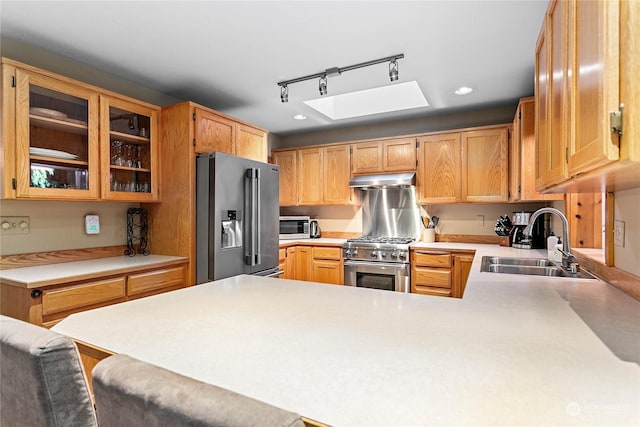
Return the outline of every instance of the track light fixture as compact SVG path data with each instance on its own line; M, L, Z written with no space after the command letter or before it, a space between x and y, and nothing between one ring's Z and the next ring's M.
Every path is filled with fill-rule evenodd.
M321 96L326 95L327 93L327 76L325 75L319 78L319 92Z
M288 102L288 85L291 84L313 79L319 78L319 89L320 95L327 95L327 77L329 76L333 77L342 74L343 72L365 67L378 64L380 63L389 62L389 76L391 81L397 81L399 77L398 72L398 65L397 60L404 58L404 53L391 56L340 68L336 67L329 68L322 72L279 82L276 84L281 87L281 101L284 103Z
M394 58L389 64L389 73L390 81L397 81L399 77L398 67L398 63Z

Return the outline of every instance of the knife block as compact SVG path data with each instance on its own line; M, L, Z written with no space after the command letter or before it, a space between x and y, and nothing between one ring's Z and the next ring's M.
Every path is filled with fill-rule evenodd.
M511 245L509 236L498 236L498 241L500 246L503 246L510 247Z

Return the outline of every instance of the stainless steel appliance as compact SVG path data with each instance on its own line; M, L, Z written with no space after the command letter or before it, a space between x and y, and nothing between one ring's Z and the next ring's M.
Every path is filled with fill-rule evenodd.
M363 192L363 236L348 240L343 246L344 268L344 285L372 288L401 292L410 292L409 244L420 237L421 223L419 208L416 202L415 185L415 174L395 174L360 177L355 177L349 184L355 188L361 188Z
M321 231L317 220L311 220L310 225L310 237L313 238L320 238L321 236Z
M511 230L511 246L515 248L526 249L541 249L546 247L546 240L548 233L548 228L543 218L538 218L533 225L532 234L531 236L526 236L523 232L525 228L529 223L531 212L519 211L521 212L513 212L512 222L513 226Z
M223 153L218 152L196 156L196 283L202 283L241 274L278 275L278 262L279 170L278 166L241 158Z
M311 237L310 216L279 216L279 239L285 240L288 239L307 239Z
M363 236L348 240L343 246L344 270L344 285L371 288L401 292L410 292L409 244L415 239L411 238L391 238Z

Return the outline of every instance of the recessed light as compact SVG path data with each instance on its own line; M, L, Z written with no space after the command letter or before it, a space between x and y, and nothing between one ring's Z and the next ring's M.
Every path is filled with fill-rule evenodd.
M296 120L306 120L307 118L308 117L302 114L298 114L292 117Z
M460 87L454 91L454 94L459 95L465 95L469 94L474 91L473 90L472 88L464 86Z

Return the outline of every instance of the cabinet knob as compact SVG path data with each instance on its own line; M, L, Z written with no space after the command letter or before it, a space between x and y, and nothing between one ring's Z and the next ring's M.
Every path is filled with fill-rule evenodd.
M35 289L31 291L31 297L34 298L38 298L42 295L42 291L38 289Z

